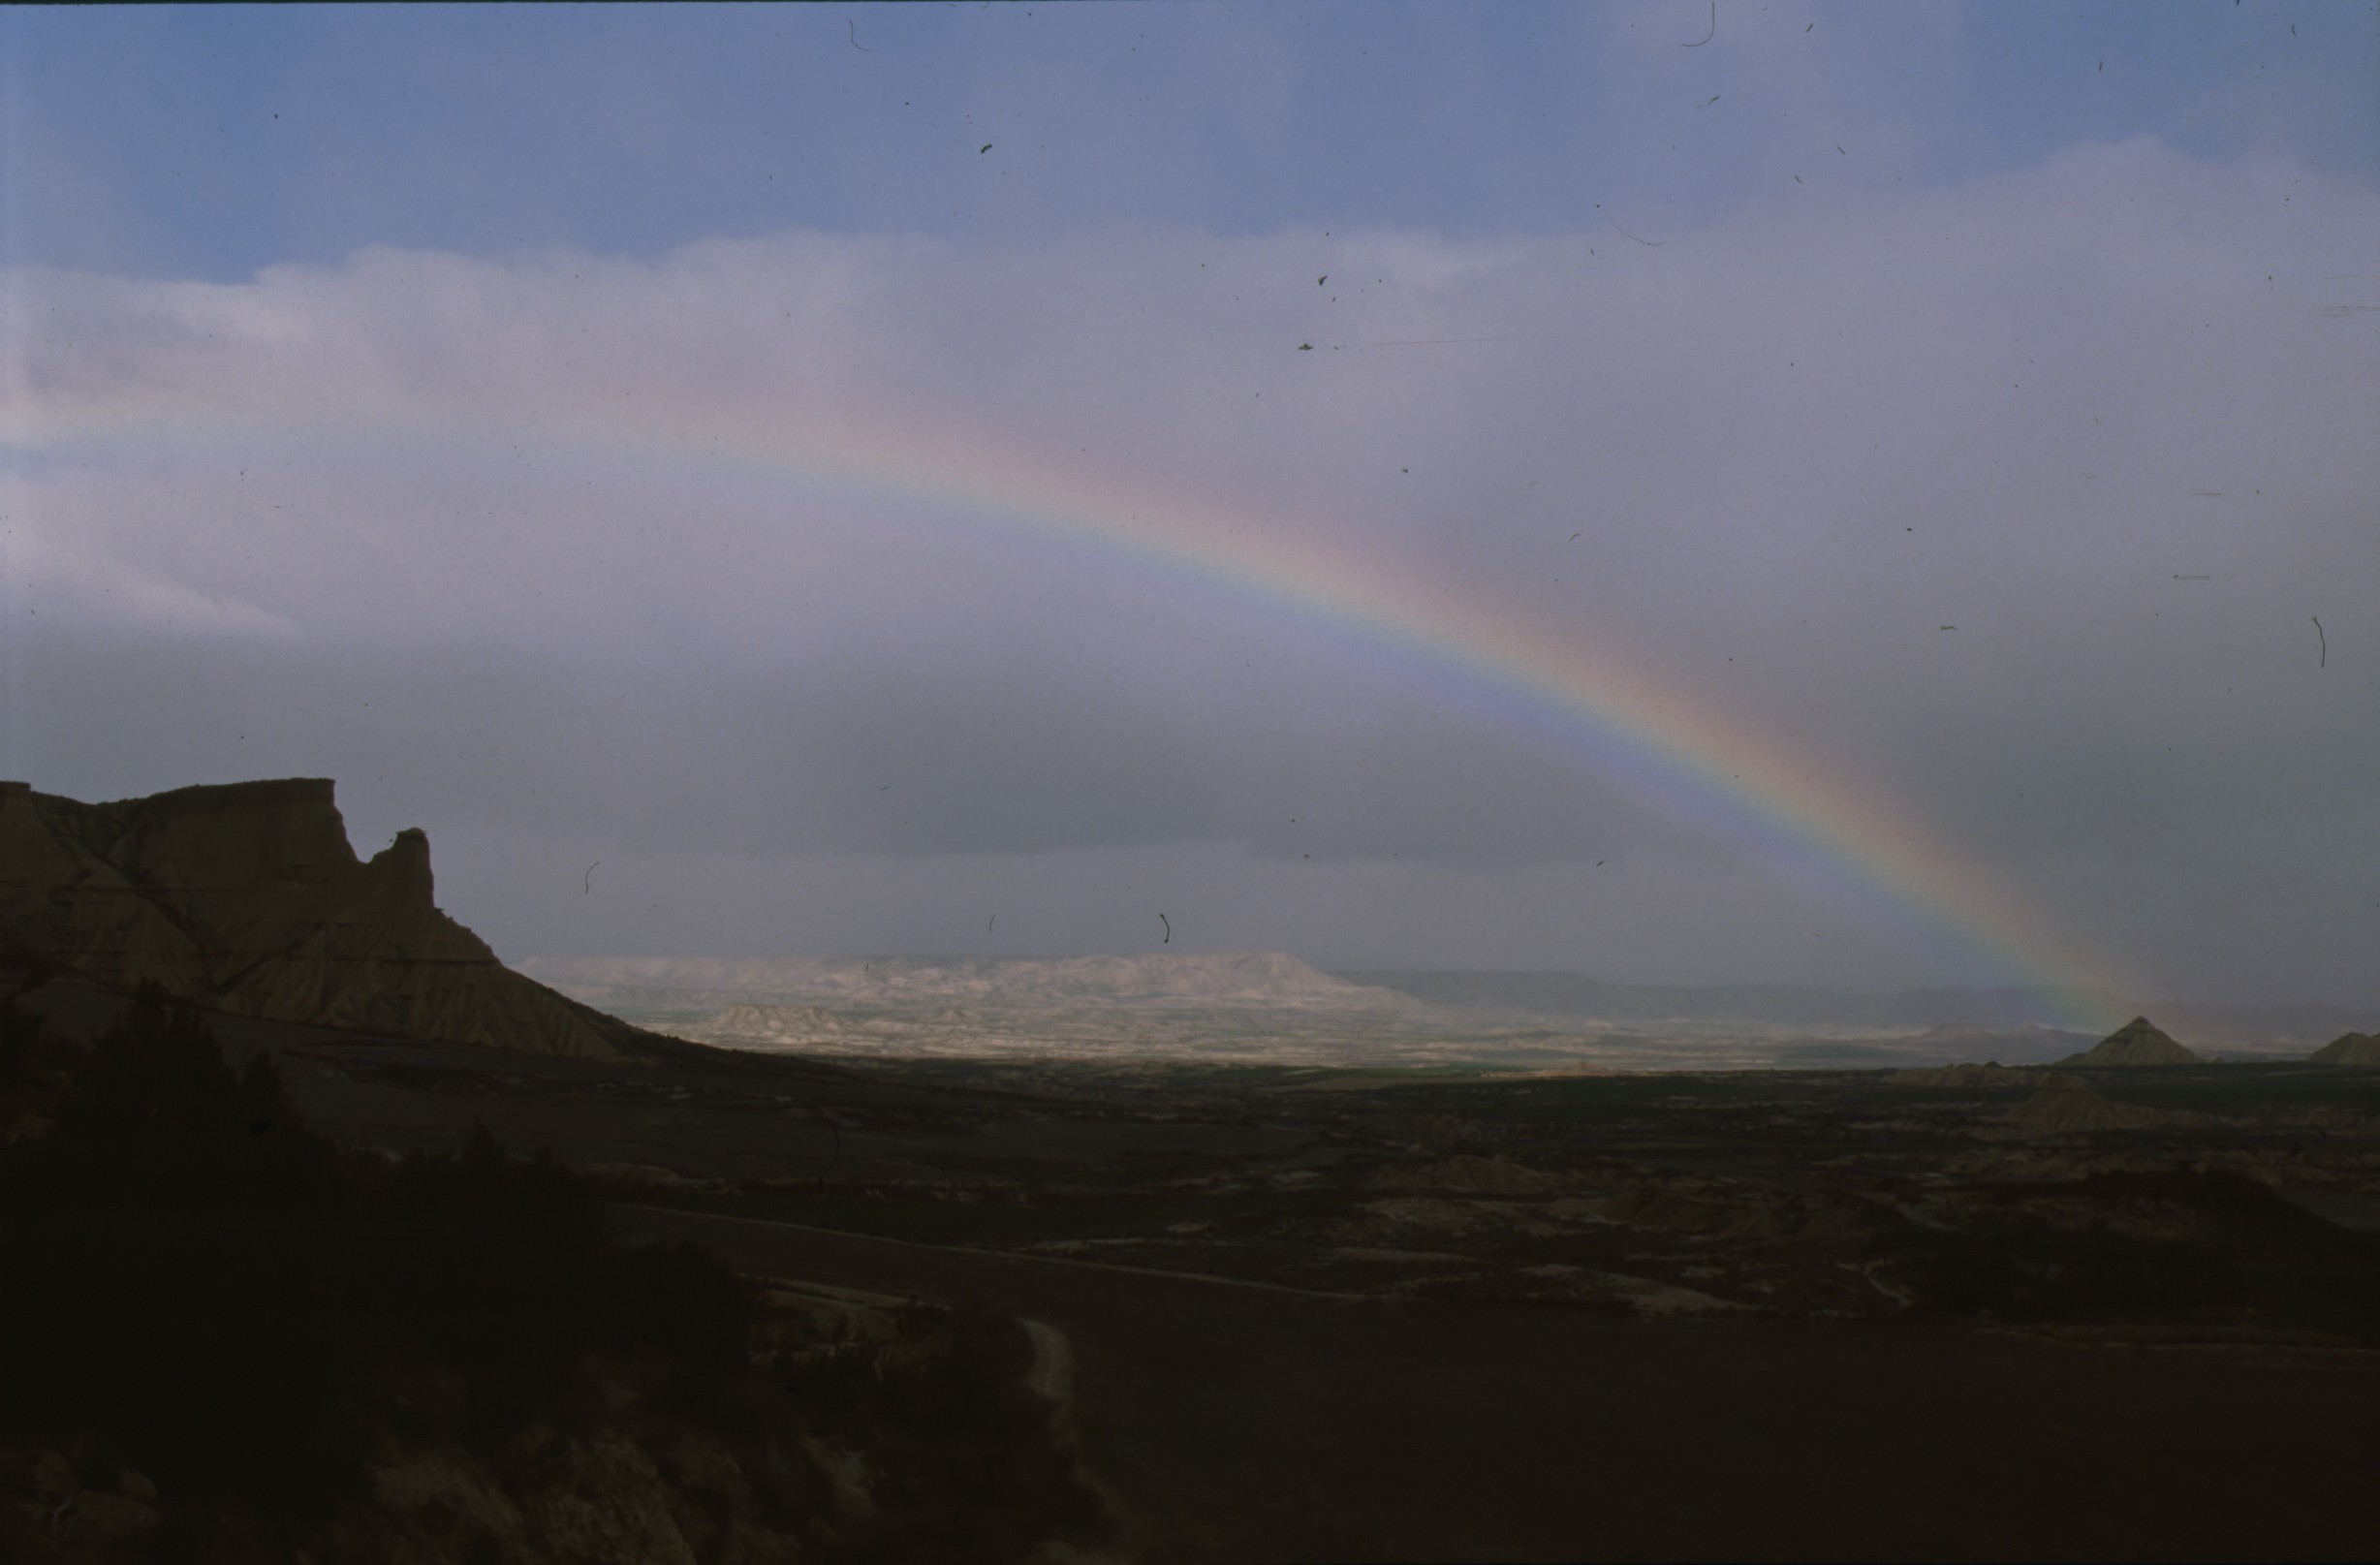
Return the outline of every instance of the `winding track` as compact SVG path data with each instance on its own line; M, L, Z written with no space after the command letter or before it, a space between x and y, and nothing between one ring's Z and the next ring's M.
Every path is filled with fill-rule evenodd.
M2380 1374L2234 1366L2173 1357L2065 1349L1964 1333L1789 1324L1657 1325L1525 1306L1335 1299L1267 1287L902 1243L776 1224L638 1207L619 1212L626 1237L699 1239L750 1270L906 1296L980 1299L1062 1329L1074 1346L1077 1424L1088 1464L1149 1522L1151 1560L1764 1558L2380 1558L2380 1512L2369 1504L2366 1453L2380 1399Z

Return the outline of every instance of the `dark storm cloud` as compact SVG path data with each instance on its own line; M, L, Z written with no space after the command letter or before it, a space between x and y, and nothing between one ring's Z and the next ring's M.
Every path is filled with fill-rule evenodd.
M926 455L960 443L1080 476L1098 490L1194 505L1225 543L1242 528L1378 558L1658 674L1740 732L1826 761L2163 985L2369 986L2372 928L2351 863L2371 832L2380 630L2362 606L2379 574L2371 329L2350 282L2380 209L2370 190L2270 158L2208 165L2137 141L2072 152L2023 173L1903 198L1845 192L1659 235L1457 240L1424 233L1111 231L1008 248L815 235L694 246L649 264L564 254L514 265L386 250L228 287L14 272L6 401L11 769L88 798L225 775L337 773L359 821L437 825L526 863L541 833L609 862L703 863L805 861L881 930L943 939L927 881L1004 887L1037 863L1082 908L1158 868L1206 897L1217 946L1271 944L1301 918L1350 958L1425 955L1457 925L1465 948L1541 963L1597 938L1641 959L1690 949L1708 973L1893 972L1891 922L1797 955L1805 906L1731 827L1613 784L1607 735L1554 723L1493 681L1206 576L1040 529L976 504L836 484L704 430L857 425ZM580 914L507 903L518 944L548 945ZM1052 914L1050 949L1097 937L1103 916ZM1605 905L1616 858L1635 917Z
M1282 668L1237 692L1192 654L1174 671L1193 700L1017 649L987 667L911 657L840 672L676 671L661 664L574 660L498 643L381 651L217 642L197 653L188 640L108 637L81 630L24 644L16 663L13 744L46 760L45 786L110 796L277 770L342 777L351 814L407 825L390 811L527 832L558 821L667 853L776 856L838 853L925 858L1237 841L1261 859L1393 859L1493 868L1609 853L1618 836L1654 830L1638 803L1581 773L1573 758L1497 729L1379 692L1355 669ZM1119 662L1143 654L1143 626L1092 650Z

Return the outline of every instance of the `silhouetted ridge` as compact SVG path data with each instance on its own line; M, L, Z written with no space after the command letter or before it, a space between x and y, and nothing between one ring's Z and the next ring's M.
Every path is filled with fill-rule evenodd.
M0 955L95 985L127 989L153 983L169 994L234 1015L370 1031L421 1040L609 1058L648 1039L636 1028L573 1002L504 967L485 942L437 909L427 838L410 829L366 861L353 852L329 779L298 778L191 787L136 799L91 804L0 783Z

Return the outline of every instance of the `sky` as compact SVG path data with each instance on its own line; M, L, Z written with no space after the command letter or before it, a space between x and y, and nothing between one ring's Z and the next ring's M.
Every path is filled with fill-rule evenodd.
M331 775L360 852L426 828L443 905L505 955L992 955L1283 950L1329 967L1563 968L1622 982L2093 986L2135 997L2380 1003L2380 17L2373 4L1700 4L0 9L0 774L88 800L252 777Z

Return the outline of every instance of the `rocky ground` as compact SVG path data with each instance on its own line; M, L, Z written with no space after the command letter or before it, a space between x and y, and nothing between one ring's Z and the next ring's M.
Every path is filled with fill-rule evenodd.
M282 1049L292 1091L319 1122L390 1148L433 1144L476 1116L517 1146L549 1145L634 1201L977 1248L1261 1281L1329 1293L1525 1299L1640 1315L1946 1321L1985 1329L2360 1361L2380 1338L2380 1071L2299 1063L2092 1070L1984 1067L1868 1072L1516 1073L1002 1061L854 1062L715 1054L702 1068L638 1067L318 1038Z
M805 1170L791 1179L712 1179L673 1187L668 1204L881 1233L960 1237L970 1244L1369 1295L1490 1297L1661 1316L1733 1313L1875 1320L1916 1315L2005 1330L2359 1360L2380 1343L2380 1075L2300 1066L2226 1066L2153 1072L1998 1071L1407 1079L1325 1072L1086 1075L1050 1067L998 1073L1013 1090L1028 1080L1084 1109L1144 1123L1141 1156L1091 1169L917 1170L904 1179ZM1216 1139L1206 1166L1163 1146L1202 1123ZM1231 1135L1274 1144L1227 1151Z
M1800 1320L1749 1313L1659 1317L1478 1299L1332 1295L1101 1264L930 1245L650 1207L624 1214L638 1234L697 1238L753 1270L836 1276L888 1291L980 1299L1065 1332L1077 1362L1075 1418L1085 1458L1125 1518L1116 1544L1142 1561L1731 1559L2368 1559L2380 1546L2362 1451L2374 1414L2374 1378L2328 1364L2234 1362L2221 1355L2086 1347L1916 1321Z
M11 1004L0 1010L0 1558L116 1565L141 1561L355 1561L361 1565L615 1565L1033 1558L1113 1531L1063 1431L1062 1342L995 1310L861 1293L809 1279L756 1281L698 1246L620 1243L599 1185L550 1159L515 1156L481 1126L401 1146L342 1124L344 1145L322 1137L283 1086L282 1062L320 1084L322 1069L251 1034L227 1062L208 1019L145 995L81 1044Z
M2380 1391L2380 1070L2303 1064L1665 1073L1298 1068L1031 1060L875 1062L695 1051L671 1061L600 1061L413 1044L250 1019L217 1020L235 1065L268 1053L304 1116L349 1146L397 1157L449 1146L476 1121L515 1148L547 1147L595 1180L629 1236L696 1239L769 1284L811 1356L842 1337L897 1360L978 1301L1026 1323L1032 1350L1012 1371L1080 1413L1080 1456L1114 1520L1108 1556L1147 1559L1644 1557L1648 1554L2366 1557L2379 1543L2345 1480ZM560 1558L593 1490L700 1507L704 1461L684 1441L596 1426L495 1469L434 1448L392 1450L373 1480L383 1533L406 1538L462 1516L526 1559ZM142 1477L66 1441L14 1451L0 1464L19 1537L142 1521ZM892 1470L857 1437L796 1458L825 1521ZM54 986L31 999L66 1025L107 997ZM40 1140L52 1108L31 1092L0 1130ZM692 1558L743 1557L670 1510ZM606 1525L627 1559L644 1523L624 1513ZM457 1558L452 1538L405 1557Z
M179 1559L345 1561L362 1565L789 1565L805 1560L894 1561L954 1549L965 1557L1069 1560L1097 1554L1055 1534L1095 1542L1115 1531L1095 1494L1076 1485L1074 1448L1046 1436L1045 1358L1011 1364L999 1351L1016 1323L848 1289L780 1282L766 1293L753 1349L756 1371L799 1394L817 1426L792 1443L758 1450L748 1432L672 1406L659 1388L626 1372L601 1382L609 1413L569 1424L533 1424L494 1447L459 1441L391 1441L371 1454L362 1489L294 1546L246 1514L194 1524L192 1495L124 1463L114 1432L96 1428L55 1445L0 1441L0 1558L76 1565ZM947 1385L980 1379L992 1423L1010 1425L998 1449L966 1451L966 1424L949 1420ZM941 1439L919 1438L940 1420Z

